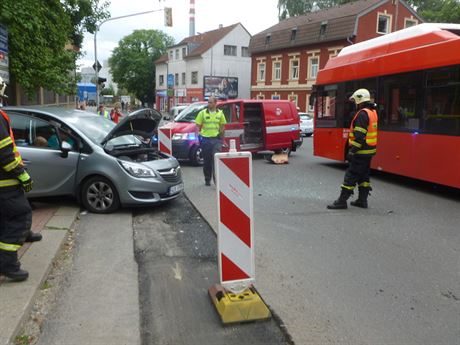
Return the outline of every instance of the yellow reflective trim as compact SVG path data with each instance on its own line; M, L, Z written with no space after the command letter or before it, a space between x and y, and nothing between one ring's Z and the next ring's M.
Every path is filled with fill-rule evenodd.
M360 144L354 141L351 141L350 144L356 147L361 148L362 146L362 144Z
M15 157L14 161L4 166L3 165L3 169L7 172L11 171L12 170L18 166L20 164L21 160L19 157Z
M357 154L374 154L376 153L376 149L371 149L369 150L360 150L355 153Z
M365 137L377 137L377 132L368 132L367 136Z
M370 182L364 182L360 184L359 183L359 187L370 187L371 186Z
M29 174L25 171L19 175L18 178L21 182L25 182L26 181L30 178Z
M354 190L354 186L347 186L343 184L342 183L341 188L343 188L349 190Z
M19 250L21 247L21 245L10 244L2 242L0 242L0 250L15 252Z
M377 139L366 139L366 143L371 144L376 144L377 143Z
M0 180L0 187L6 187L18 185L20 183L18 179L6 179L4 180Z
M365 128L359 127L355 127L354 130L361 132L365 134L368 132Z
M12 144L13 142L11 138L12 137L6 137L6 138L0 141L0 149L2 149L7 146Z

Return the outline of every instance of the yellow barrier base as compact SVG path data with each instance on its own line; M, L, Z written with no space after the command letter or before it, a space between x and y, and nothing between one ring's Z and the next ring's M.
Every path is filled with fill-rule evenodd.
M260 320L266 320L271 318L271 314L268 308L253 287L250 287L240 294L235 294L227 290L220 285L214 285L208 290L210 298L215 306L217 311L220 316L222 323L226 324L231 323L246 322Z

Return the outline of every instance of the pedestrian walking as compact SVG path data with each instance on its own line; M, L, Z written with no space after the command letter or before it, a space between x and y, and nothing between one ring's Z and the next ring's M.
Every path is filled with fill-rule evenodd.
M213 96L211 96L208 101L208 107L199 112L196 118L195 122L198 127L200 138L200 143L202 151L203 160L204 160L203 170L206 186L210 186L211 178L214 178L214 153L220 151L222 141L224 133L224 126L226 122L225 116L221 109L217 109L217 99Z
M344 181L341 187L341 193L338 199L326 207L329 209L347 209L347 201L353 193L356 184L358 184L358 199L350 203L351 205L363 208L368 208L368 197L371 190L370 177L370 168L372 157L376 154L377 148L377 138L378 116L376 110L376 105L371 101L368 89L360 89L355 91L350 98L356 105L357 111L351 123L348 140L349 144L349 151L347 157L349 162L349 166L345 174Z
M107 119L110 119L110 115L108 111L106 110L104 105L102 104L100 104L99 107L97 114L100 116L102 116Z
M0 275L3 275L15 281L22 281L28 279L28 272L20 268L20 264L17 253L25 241L31 242L40 241L42 238L41 234L35 234L31 231L32 215L32 209L24 194L31 190L33 185L33 181L25 169L20 155L15 144L13 133L8 115L4 111L0 109L0 217ZM0 99L4 98L4 93L6 85L0 76Z
M121 118L123 116L121 112L121 104L118 102L117 101L114 105L114 107L111 112L110 115L110 119L111 117L112 121L118 124L120 120L120 116Z

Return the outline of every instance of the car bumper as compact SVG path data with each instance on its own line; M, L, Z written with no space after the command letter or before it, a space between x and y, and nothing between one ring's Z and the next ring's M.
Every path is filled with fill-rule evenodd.
M301 134L313 134L313 128L307 127L309 128L303 127L305 128L300 127Z
M182 194L184 186L180 172L176 178L168 178L169 182L162 178L136 178L126 173L124 179L117 181L116 187L119 194L120 202L123 206L129 206L148 205L162 202L174 199Z
M182 160L186 160L190 159L190 153L193 146L198 145L199 145L199 141L181 140L173 140L172 143L172 153L175 158Z

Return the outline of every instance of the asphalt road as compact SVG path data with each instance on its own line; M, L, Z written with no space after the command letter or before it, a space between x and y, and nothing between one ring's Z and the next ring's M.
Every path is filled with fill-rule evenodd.
M338 211L327 210L326 205L338 196L346 166L312 156L312 138L306 138L301 149L292 155L289 165L270 165L262 159L254 159L254 191L256 270L256 286L267 303L278 313L296 344L460 344L460 234L459 191L382 173L372 176L373 192L369 199L370 209L351 208ZM212 200L215 196L214 187L204 188L201 169L183 166L187 192L199 200ZM200 210L213 223L212 205Z

